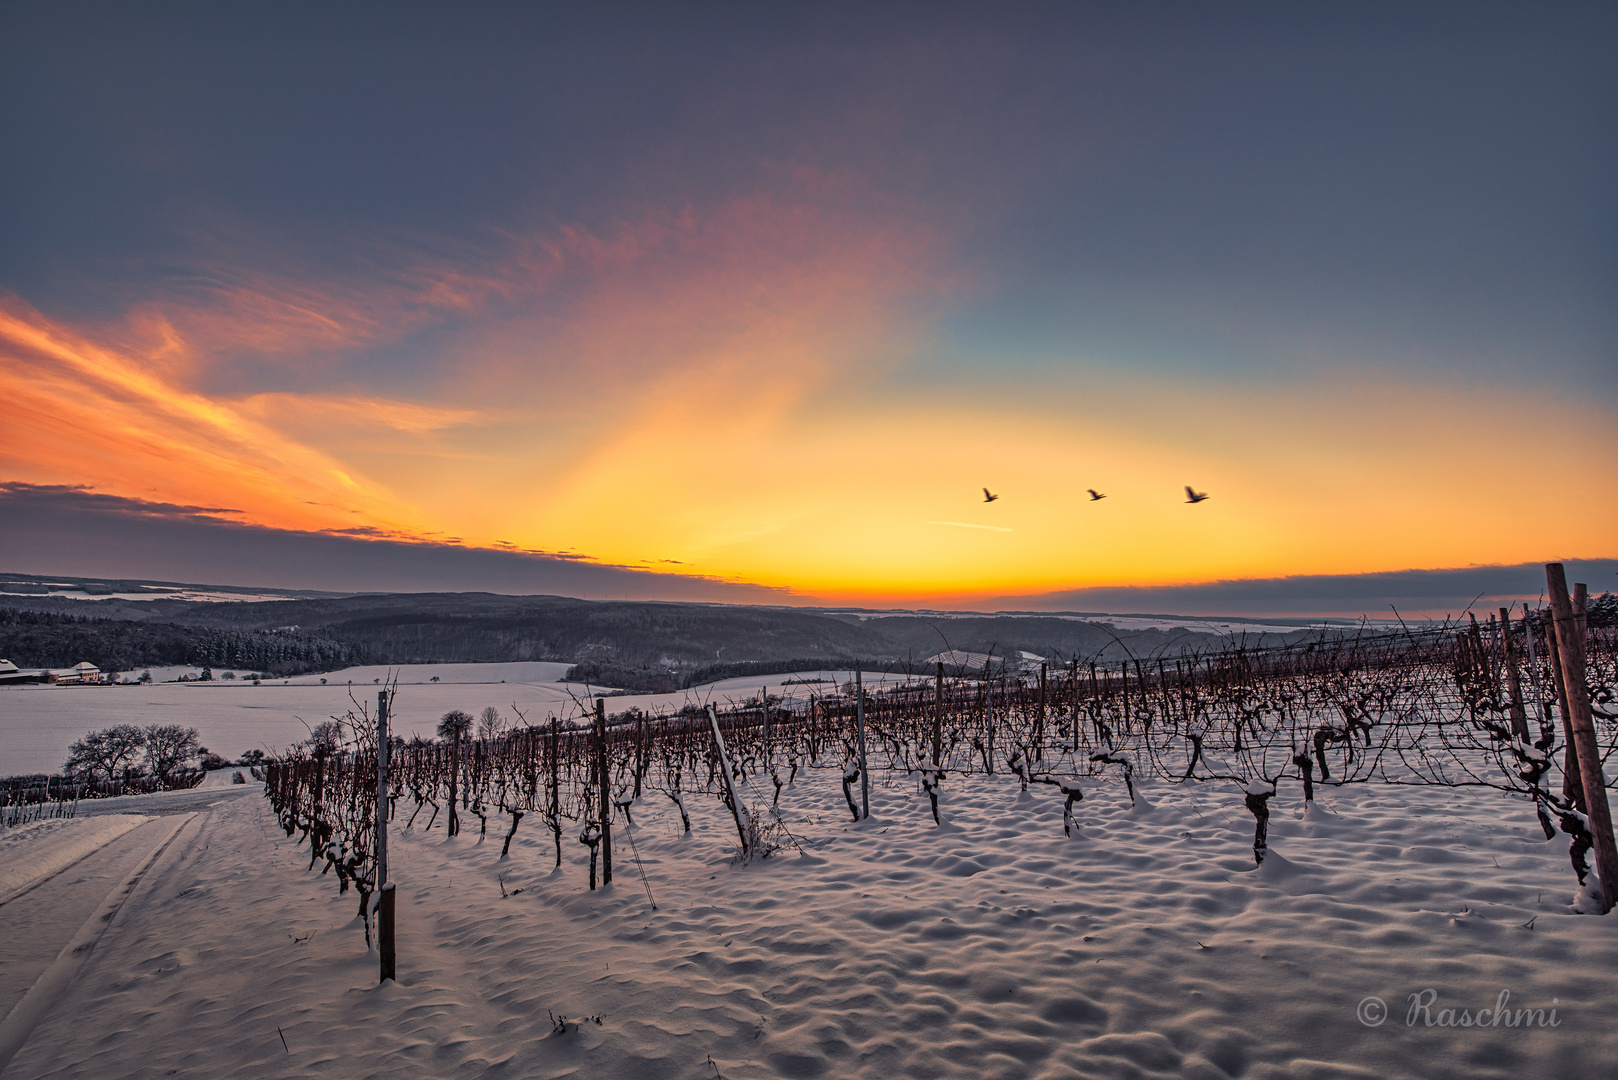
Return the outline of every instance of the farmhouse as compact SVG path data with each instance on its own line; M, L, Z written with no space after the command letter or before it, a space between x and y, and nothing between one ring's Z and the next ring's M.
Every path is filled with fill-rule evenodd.
M81 662L71 668L51 670L48 674L49 680L61 684L96 684L102 681L101 673L98 667L87 662Z

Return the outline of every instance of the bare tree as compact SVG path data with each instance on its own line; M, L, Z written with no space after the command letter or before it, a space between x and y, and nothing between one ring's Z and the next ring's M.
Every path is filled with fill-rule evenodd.
M144 730L146 760L153 773L165 781L173 770L201 752L198 730L174 724L164 725L148 725Z
M72 775L87 775L92 781L99 775L109 782L127 774L132 763L145 747L146 735L137 725L121 724L87 734L85 738L72 743L64 771Z
M314 758L323 759L333 756L342 748L344 736L341 724L335 720L318 723L312 728L310 738L305 742Z
M482 711L479 718L477 729L477 738L486 740L498 738L506 732L510 722L500 714L499 710L493 706L487 706Z

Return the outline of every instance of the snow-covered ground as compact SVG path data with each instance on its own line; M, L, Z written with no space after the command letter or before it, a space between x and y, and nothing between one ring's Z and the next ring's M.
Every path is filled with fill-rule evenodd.
M1575 916L1564 841L1543 842L1528 804L1489 792L1383 787L1330 790L1306 817L1290 790L1275 799L1270 859L1253 869L1250 820L1234 787L1148 785L1138 807L1110 783L1087 787L1072 838L1063 835L1061 794L1000 777L944 781L944 826L935 828L925 800L902 778L874 787L872 820L851 824L834 769L799 775L780 803L799 849L735 866L734 829L717 801L690 798L694 831L685 836L667 799L649 791L617 833L615 884L589 893L586 850L568 829L560 871L541 823L525 818L503 863L494 818L487 838L394 830L394 879L400 884L399 983L380 987L353 906L281 831L257 791L182 793L196 813L130 899L61 1004L43 1019L3 1077L592 1077L615 1078L879 1077L1532 1078L1609 1076L1618 1054L1611 973L1618 962L1618 917ZM182 796L150 796L152 811Z
M37 881L56 873L145 821L145 817L135 814L117 814L69 818L54 818L34 822L10 829L0 829L0 903L5 902Z
M589 693L603 688L558 682L569 664L537 663L437 664L355 668L254 684L250 681L164 682L131 686L57 686L38 684L0 689L0 776L60 770L71 742L91 730L121 723L177 723L197 728L204 746L232 760L253 747L276 753L308 737L312 726L353 708L350 696L374 710L380 683L397 674L400 686L394 705L394 732L431 736L441 715L454 708L477 714L491 705L513 720L518 709L536 724L553 715L571 717L589 708ZM847 670L785 674L725 680L676 694L609 697L608 710L679 708L682 703L755 699L762 685L773 695L805 699L853 676ZM868 685L892 684L900 676L879 672L864 673ZM194 669L168 669L168 678Z

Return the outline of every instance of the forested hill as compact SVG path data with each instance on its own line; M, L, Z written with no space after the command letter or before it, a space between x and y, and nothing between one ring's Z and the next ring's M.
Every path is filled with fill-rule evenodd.
M110 670L162 663L203 663L276 672L336 667L354 663L470 662L549 660L581 665L577 678L633 689L673 689L697 679L815 667L842 667L856 660L883 665L917 663L947 648L1006 656L1026 651L1053 660L1108 660L1227 648L1228 637L1182 628L1121 631L1098 620L1036 615L957 616L650 602L597 602L550 596L430 593L365 595L240 602L0 596L0 636L0 653L22 666L64 666L84 659ZM1248 646L1281 644L1315 633L1303 630L1247 637Z
M282 675L338 668L364 662L364 648L312 634L131 621L54 611L40 612L0 606L0 655L22 668L64 668L85 660L107 672L136 670L145 667L167 665L232 668Z

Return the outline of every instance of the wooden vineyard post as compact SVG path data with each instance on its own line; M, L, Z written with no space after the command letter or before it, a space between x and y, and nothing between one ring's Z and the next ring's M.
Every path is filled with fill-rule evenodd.
M1100 719L1102 702L1103 698L1100 685L1098 684L1096 663L1093 659L1089 664L1089 684L1092 720L1095 726L1096 745L1099 750L1102 741Z
M725 742L719 727L714 707L710 704L707 708L726 786L728 797L743 851L744 858L750 856L752 849L747 811L741 802L735 784Z
M555 865L559 868L562 864L561 831L561 822L559 796L559 720L553 715L550 720L549 745L548 752L549 790L548 814L550 818L555 844Z
M644 716L637 716L636 723L636 759L634 771L634 780L633 797L638 800L641 796L642 778L647 767L646 762L647 752L645 728L646 724Z
M1047 680L1048 663L1042 660L1040 670L1038 710L1035 731L1035 758L1042 762L1044 758L1045 727L1046 723Z
M388 810L389 725L389 693L381 690L378 694L377 734L376 832L375 843L376 865L376 885L379 889L388 879L387 821Z
M866 738L864 708L864 701L861 672L856 669L855 674L856 700L856 712L859 762L861 777L861 820L869 817L869 783L866 754Z
M1602 885L1602 912L1607 913L1618 900L1618 846L1615 841L1586 678L1583 628L1568 594L1564 567L1559 562L1547 565L1547 580L1561 661L1573 736L1576 742L1585 799L1585 812L1594 841L1597 869Z
M1075 755L1079 752L1080 740L1080 726L1081 699L1079 683L1078 661L1076 655L1070 664L1073 699L1072 728L1073 738L1072 751Z
M392 980L396 979L396 941L394 931L395 924L396 894L395 884L390 881L382 885L378 910L379 929L380 975L382 981Z
M459 820L456 808L457 788L459 773L459 756L460 730L457 726L451 733L450 763L448 780L449 786L447 829L447 834L452 837L457 835L459 830Z
M1574 739L1571 717L1552 610L1547 608L1543 616L1543 625L1546 637L1548 659L1558 706L1562 718L1565 749L1563 771L1564 775L1563 794L1577 808L1582 812L1584 808L1582 775L1578 760L1577 744Z
M378 694L377 748L376 851L376 886L380 891L377 926L380 961L380 980L384 982L396 978L395 927L395 887L388 879L387 831L388 827L388 772L390 747L389 720L390 693L381 690Z
M1527 655L1526 662L1534 705L1531 716L1543 734L1549 731L1549 711L1544 702L1544 697L1538 674L1538 660L1529 608L1524 601L1524 612L1522 617L1523 635Z
M1128 665L1127 660L1121 663L1121 695L1123 707L1123 728L1125 733L1132 733L1130 710L1130 699Z
M936 667L935 692L935 706L932 729L932 748L931 759L932 763L936 768L941 762L942 718L944 703L944 664L939 660Z
M811 691L807 713L807 739L808 759L812 767L818 758L818 704L815 696Z
M1525 745L1529 743L1530 738L1526 712L1524 706L1516 648L1512 638L1509 608L1501 607L1498 611L1503 663L1505 669L1509 699L1509 715L1513 732Z
M770 717L768 706L767 686L761 685L762 738L763 744L763 757L767 769L770 763Z
M986 746L985 762L987 775L994 775L994 736L995 730L994 707L994 687L991 668L992 651L990 657L986 657L984 673L985 702Z
M602 886L610 884L612 880L611 831L610 813L611 809L610 774L607 751L607 736L604 699L597 697L595 705L595 723L599 800L599 814L601 829L600 849L602 858Z

